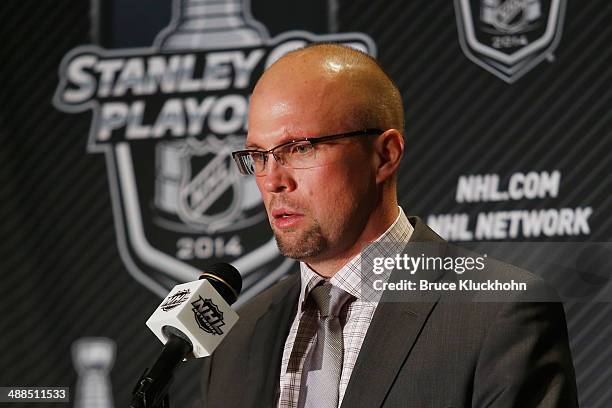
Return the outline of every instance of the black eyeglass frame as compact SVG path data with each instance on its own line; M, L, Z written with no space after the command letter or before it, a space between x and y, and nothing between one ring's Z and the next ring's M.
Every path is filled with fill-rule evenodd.
M249 149L232 152L232 157L240 169L240 156L254 152L265 154L264 165L266 165L269 154L273 155L275 159L280 165L280 161L274 153L277 149L294 143L307 141L313 145L324 142L346 138L360 136L379 135L385 132L384 130L375 128L369 128L367 129L324 136L316 137L310 137L288 141L273 147L266 151L254 149Z

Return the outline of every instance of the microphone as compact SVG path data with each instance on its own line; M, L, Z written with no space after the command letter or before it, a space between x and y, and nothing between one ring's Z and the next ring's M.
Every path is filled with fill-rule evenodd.
M146 322L147 327L165 344L161 354L151 369L142 376L133 391L133 398L130 408L165 408L169 406L167 391L172 380L172 372L184 358L198 358L210 356L238 320L238 316L230 307L236 300L242 288L242 279L240 274L231 264L219 263L206 268L206 270L197 281L181 284L174 287Z

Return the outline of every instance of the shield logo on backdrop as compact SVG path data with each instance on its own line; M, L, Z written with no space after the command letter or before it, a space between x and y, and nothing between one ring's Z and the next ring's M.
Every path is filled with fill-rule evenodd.
M554 60L553 53L560 41L565 10L565 0L455 0L455 6L460 44L463 51L468 58L480 66L508 83L513 83L545 59Z
M244 146L247 124L248 99L256 81L265 68L287 52L313 42L341 42L375 56L376 50L372 38L360 33L317 35L302 31L290 31L271 38L264 26L251 17L248 3L237 0L175 0L171 24L159 33L152 47L108 50L95 46L76 47L65 56L60 67L60 81L54 97L54 106L66 112L94 111L88 146L89 153L105 153L120 254L129 272L142 284L163 298L175 284L197 279L205 265L218 262L231 262L243 275L243 292L237 303L243 302L279 279L294 266L294 262L281 256L276 246L255 180L238 174L230 154Z

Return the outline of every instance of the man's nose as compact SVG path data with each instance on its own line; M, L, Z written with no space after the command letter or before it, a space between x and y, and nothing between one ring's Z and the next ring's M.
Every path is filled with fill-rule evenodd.
M285 192L294 190L296 186L295 180L293 178L291 169L281 166L273 155L271 153L266 163L266 173L263 177L263 186L267 192Z

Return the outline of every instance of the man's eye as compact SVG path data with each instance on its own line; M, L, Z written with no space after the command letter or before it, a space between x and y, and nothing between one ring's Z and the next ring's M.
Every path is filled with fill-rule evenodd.
M292 146L291 151L292 154L296 154L301 155L309 153L312 149L312 146L309 144L300 144Z
M251 157L254 162L263 162L265 159L265 154L261 153L251 153Z

